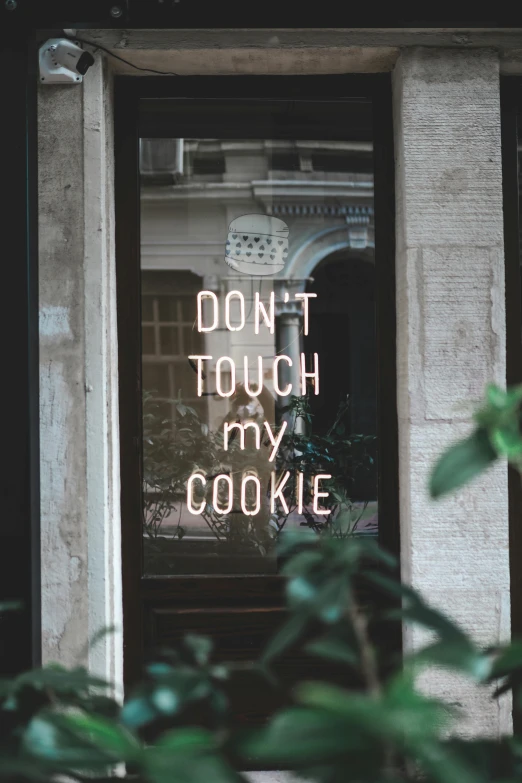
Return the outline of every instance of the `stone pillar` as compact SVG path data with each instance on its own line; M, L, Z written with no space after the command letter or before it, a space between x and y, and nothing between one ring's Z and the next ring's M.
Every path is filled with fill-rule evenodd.
M508 639L510 631L510 592L508 556L508 499L506 466L501 464L447 499L431 503L426 487L433 462L448 444L471 431L471 416L489 381L505 384L505 307L498 55L487 50L460 51L416 48L402 52L394 73L394 126L396 150L397 240L397 325L402 575L430 601L464 625L484 646ZM424 683L430 691L462 706L469 716L456 729L493 736L511 728L509 700L498 706L486 693L453 676L432 671ZM406 650L420 643L420 632L406 631Z
M300 364L301 348L301 336L303 327L302 302L294 299L294 293L300 290L293 281L285 281L276 286L276 309L278 344L276 354L288 356L292 362L291 367L285 362L280 362L279 369L280 386L284 389L287 384L292 384L292 396L301 396ZM304 423L302 419L298 419L296 423L296 432L304 432ZM282 406L288 404L289 397L281 397L278 402ZM285 415L290 427L293 422L293 417Z
M40 349L41 371L40 424L41 446L41 539L43 659L69 665L86 664L93 671L115 683L118 691L122 683L122 628L117 359L114 230L113 226L112 103L110 84L101 58L97 58L82 86L42 85L39 91L39 141ZM113 625L117 628L90 650L87 643L96 632Z

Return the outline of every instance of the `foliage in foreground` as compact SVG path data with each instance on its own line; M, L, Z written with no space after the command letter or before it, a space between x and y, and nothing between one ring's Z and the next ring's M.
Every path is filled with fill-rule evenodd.
M497 459L504 458L520 472L522 467L521 407L522 399L522 385L504 390L494 385L489 385L486 391L486 402L474 415L475 425L473 432L466 438L457 442L441 456L432 473L430 484L430 493L433 498L437 498L459 488L491 466Z
M300 645L306 652L345 670L347 680L356 675L362 686L355 691L324 681L297 683L291 704L272 716L265 727L247 732L234 731L229 723L226 684L233 667L213 663L211 641L190 635L178 649L148 667L143 684L130 694L123 707L111 698L107 684L89 675L84 669L68 670L55 666L31 672L0 684L0 778L7 779L54 781L60 773L75 781L102 775L119 763L127 764L127 770L152 783L236 783L245 779L239 770L252 766L293 770L318 783L397 783L421 778L429 783L478 783L522 780L522 745L517 738L505 737L498 741L451 739L451 733L462 717L452 704L424 695L416 685L418 674L432 665L450 670L488 690L495 699L522 679L522 643L517 642L494 649L483 649L447 617L425 603L416 592L397 581L395 563L371 542L357 537L340 541L327 532L314 538L285 539L287 620L256 663L259 673L271 680L277 679L277 662L290 646ZM490 387L486 406L477 416L476 433L450 449L436 465L430 491L436 497L465 483L502 455L520 468L522 457L522 440L519 433L521 390L503 391ZM399 621L428 630L427 644L390 671L388 650L372 643L372 628ZM371 617L360 602L362 584L383 595ZM188 717L195 706L206 716L204 728L199 728Z

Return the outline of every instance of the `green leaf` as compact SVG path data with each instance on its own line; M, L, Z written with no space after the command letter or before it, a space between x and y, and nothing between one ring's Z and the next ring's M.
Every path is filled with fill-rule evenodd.
M323 559L321 553L315 550L308 550L300 552L289 559L282 569L282 574L287 577L296 577L305 574L314 569L322 563Z
M192 652L197 663L202 666L207 664L213 648L213 642L209 638L195 634L187 634L184 638L184 643Z
M168 732L159 739L155 746L147 749L143 758L143 766L148 780L154 783L200 783L208 781L214 783L238 783L244 779L229 766L225 760L218 755L215 741L212 734L204 729L194 728L184 728Z
M19 676L12 681L12 692L27 686L40 690L51 690L56 694L87 692L91 689L107 689L110 685L103 680L90 674L82 667L70 670L56 664L51 664L43 668L29 671Z
M0 752L0 780L4 780L8 783L27 781L41 781L44 783L49 783L50 777L50 771L47 764L40 759L36 760L13 755L9 755L4 752Z
M377 542L370 539L365 540L361 539L356 541L352 540L344 543L344 550L347 551L356 549L357 553L357 558L361 563L367 560L382 564L385 568L390 570L397 567L397 559L391 554L383 549Z
M280 655L301 637L309 621L309 617L307 613L301 612L295 612L289 618L270 640L267 645L261 656L260 661L262 667Z
M325 710L333 715L337 715L360 731L375 739L403 743L407 737L414 739L436 737L443 726L448 722L449 710L442 703L424 696L415 691L411 675L407 672L393 679L387 691L379 700L367 695L352 693L325 683L304 683L295 688L295 696L298 701L308 707Z
M472 643L461 629L442 613L426 604L419 596L415 595L415 601L409 591L405 593L409 600L406 606L396 612L390 612L390 616L399 616L406 621L426 628L435 631L445 641L458 642L465 646L472 647Z
M217 703L212 697L219 689L219 684L213 680L212 669L208 667L208 657L211 650L211 642L207 638L194 635L190 635L184 638L183 643L177 651L161 651L169 663L162 662L149 665L147 670L152 680L146 681L136 688L126 702L121 712L121 719L124 724L132 728L137 728L155 721L160 717L178 715L187 707L196 702L208 699L212 702Z
M487 406L479 411L475 417L479 424L486 426L496 426L504 422L516 412L522 400L522 385L514 386L505 390L493 384L489 384L486 389L486 398Z
M515 641L499 651L493 661L490 675L491 679L506 676L514 672L522 673L522 641Z
M118 760L125 761L135 760L140 751L140 745L134 736L126 729L113 720L94 715L80 714L69 714L60 716L59 724L62 729L68 730L82 741L86 741L101 751L106 752Z
M308 604L316 598L317 594L317 587L304 576L296 576L296 577L288 581L286 589L287 598L290 607L297 607L301 604Z
M477 777L476 773L454 754L448 752L441 743L433 742L424 742L415 745L411 752L417 764L428 774L428 779L436 783L480 783L481 779Z
M491 440L494 447L497 451L499 455L507 457L508 460L515 460L522 455L522 439L519 430L517 420L511 428L506 427L502 428L494 428L491 434Z
M430 493L432 498L437 498L464 485L489 467L496 460L497 455L491 444L487 431L479 427L471 436L459 442L451 447L444 453L435 466L432 473L430 483Z
M380 710L379 702L364 695L350 693L337 686L321 682L305 682L296 686L294 693L297 701L307 707L325 710L334 714L349 717L353 716L354 712L362 713L366 708Z
M412 655L407 661L414 666L436 664L468 674L480 681L484 681L490 675L492 663L491 656L484 653L463 630L444 614L425 603L421 596L409 587L378 573L367 572L366 577L390 594L402 597L402 607L387 612L387 617L398 619L423 627L434 632L439 636L439 640L429 645Z
M22 749L27 756L40 760L44 763L51 763L58 768L67 769L72 767L79 768L83 767L93 771L106 768L110 764L120 760L120 753L112 753L103 747L97 747L95 742L84 736L79 736L75 728L68 720L69 716L47 712L35 716L28 725L22 739Z
M229 677L229 671L227 666L220 664L212 666L210 673L215 679L222 680L227 680Z
M151 701L158 711L160 713L164 715L174 715L178 710L180 706L180 699L174 690L165 685L157 688L152 692Z
M334 636L326 635L313 641L306 646L306 651L312 654L337 662L347 664L351 666L357 665L358 661L358 657L354 650L349 647L344 641Z
M296 707L292 707L281 712L275 716L266 728L249 734L242 740L240 747L242 754L247 758L256 762L271 765L283 765L299 770L311 764L323 763L331 765L335 759L349 757L352 752L366 749L371 758L379 759L378 748L373 748L357 730L350 732L350 726L337 716L329 714L322 710Z
M148 749L145 756L146 760L144 766L146 780L152 783L200 783L204 782L215 783L246 783L245 779L221 758L213 754L203 754L199 756L180 756L174 757L166 750L152 747Z
M420 595L412 588L408 586L377 572L366 572L366 576L375 584L382 588L388 593L402 598L402 608L390 611L387 616L391 618L399 618L434 631L444 640L458 640L464 643L472 644L464 631L448 617L436 609L427 604Z
M309 547L310 545L310 536L300 531L293 530L285 531L284 536L280 537L278 543L278 552L280 556L288 556L293 552L296 557L294 550L299 550L300 546Z
M468 640L444 640L430 645L410 657L409 661L415 665L422 664L433 664L468 674L478 681L483 682L490 676L492 664L491 658L478 649Z
M56 760L58 754L59 740L59 735L55 726L48 720L43 717L37 716L31 720L23 737L23 748L32 755L46 759Z
M198 728L184 728L174 730L167 732L161 736L157 743L157 747L167 749L175 753L181 752L186 753L196 753L215 749L215 742L213 736L209 731Z
M172 666L170 664L163 662L152 662L146 666L146 670L149 675L154 678L163 677L171 674L173 670Z
M148 697L144 696L132 697L124 704L120 716L123 723L130 728L138 728L147 724L155 720L158 716L158 711L151 703Z
M489 384L486 389L486 399L488 404L492 407L498 410L501 410L509 406L509 399L506 391L494 384Z

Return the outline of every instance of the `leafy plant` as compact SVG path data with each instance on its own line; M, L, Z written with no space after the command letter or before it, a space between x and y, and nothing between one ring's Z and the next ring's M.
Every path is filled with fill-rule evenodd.
M359 481L375 474L375 459L373 454L376 440L374 435L350 434L349 425L350 402L348 398L340 403L331 425L325 435L315 435L308 397L293 397L281 413L290 413L294 424L283 438L277 464L279 475L290 470L290 477L284 494L290 508L289 514L278 508L276 517L277 533L282 531L290 516L296 509L296 479L298 472L308 476L320 473L331 475L331 479L323 484L329 495L325 507L330 512L327 516L314 513L312 509L311 484L304 484L303 512L306 526L318 533L328 530L335 539L351 536L359 532L358 525L365 518L368 505L367 499L362 502L354 502ZM299 432L295 425L300 418L306 424L306 434Z
M293 425L283 434L275 466L278 476L290 471L290 477L283 492L288 511L279 503L275 513L270 513L268 500L271 465L265 473L259 473L260 451L251 446L241 449L239 439L231 438L226 451L222 432L213 432L201 418L196 410L179 399L171 402L176 410L175 419L165 418L153 393L145 391L143 405L143 442L144 526L148 563L155 556L160 570L169 569L169 557L163 551L166 520L177 514L177 525L169 534L170 539L182 539L187 532L181 523L189 476L198 471L207 478L208 486L203 492L200 484L196 485L197 502L206 501L201 517L218 544L232 550L252 550L261 555L272 552L279 535L296 509L296 477L299 472L308 476L323 472L333 476L324 488L329 492L328 508L330 513L327 517L313 512L310 484L305 481L303 496L305 525L317 533L329 528L334 536L340 538L359 533L358 525L367 515L368 501L354 502L352 498L360 478L374 471L374 436L350 435L348 428L349 400L341 403L328 432L323 436L313 434L313 417L306 397L293 397L280 414L289 414ZM240 513L224 514L218 512L213 501L211 479L220 474L236 476L250 470L261 479L267 498L255 518ZM305 435L298 432L296 425L299 420L304 421L308 431ZM263 429L263 416L256 423Z
M201 421L196 410L179 400L174 401L177 416L174 421L163 415L161 406L151 392L144 392L143 405L143 466L144 530L149 538L154 539L159 535L165 519L178 508L181 512L181 505L186 495L186 483L190 475L199 470L209 475L217 463L219 450L214 438L207 425ZM212 518L205 510L204 518L219 537L219 520ZM182 538L185 532L178 522L176 533L178 538Z
M476 427L468 437L457 442L441 456L432 473L430 485L430 493L435 499L462 486L470 480L481 473L499 458L505 458L518 470L522 470L522 441L521 432L522 410L522 386L513 387L505 391L492 384L487 387L485 404L474 416Z
M246 779L241 771L253 763L264 768L289 769L316 783L442 783L512 783L522 780L522 742L508 735L497 740L452 738L452 728L461 716L452 704L425 695L416 685L419 673L434 665L459 673L490 692L495 684L494 699L512 688L518 701L518 685L522 680L522 643L518 641L492 649L479 647L465 631L439 611L428 605L416 591L396 580L396 563L369 538L336 536L334 526L326 526L315 536L287 535L278 542L285 561L287 619L269 643L256 666L258 670L277 683L277 661L296 645L308 654L357 677L360 686L355 690L324 680L297 683L290 704L273 715L262 728L238 732L230 724L225 684L231 667L212 660L212 643L192 634L174 651L168 651L147 667L145 679L120 706L110 697L107 685L80 668L49 667L0 683L0 778L5 780L56 781L60 775L77 782L104 773L123 763L129 772L150 783L240 783ZM501 455L518 465L520 457L516 438L522 395L517 389L500 394L490 388L486 406L477 416L476 434L450 449L435 468L432 484L438 496L469 480ZM400 664L389 667L389 650L374 643L374 624L403 622L429 631L427 643ZM363 585L381 593L385 599L370 613L364 601ZM494 457L485 459L484 436Z
M60 773L75 781L102 774L121 762L141 780L163 783L170 781L234 783L245 780L240 770L252 764L293 770L318 783L367 781L415 781L420 778L438 783L522 780L521 749L517 741L506 737L497 743L448 739L448 733L458 716L454 708L419 691L415 684L418 671L434 664L456 671L485 687L495 680L500 694L522 670L522 647L518 642L496 650L480 649L463 630L395 579L395 563L371 541L362 539L339 540L324 532L321 536L287 539L286 592L289 617L262 655L259 666L275 678L274 662L297 642L309 653L358 673L362 687L355 692L326 681L299 682L293 692L293 703L273 716L264 727L246 732L231 730L227 715L227 700L223 688L230 667L211 662L212 644L202 637L188 636L180 647L147 667L147 679L130 694L122 707L101 694L107 685L80 669L69 671L54 667L28 673L2 686L0 708L4 728L0 757L0 776L11 781L14 773L26 780L51 780ZM386 651L376 649L371 641L371 619L360 603L360 579L367 579L388 597L403 599L383 604L380 622L400 620L427 628L433 636L427 645L386 676L380 659ZM193 723L192 707L197 704L207 716L205 729ZM316 630L312 642L308 637L311 628Z

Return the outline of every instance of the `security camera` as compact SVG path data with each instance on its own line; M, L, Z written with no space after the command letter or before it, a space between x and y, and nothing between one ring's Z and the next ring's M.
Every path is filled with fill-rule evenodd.
M39 48L40 79L41 83L81 83L86 72L94 63L94 57L75 43L65 38L50 39Z

